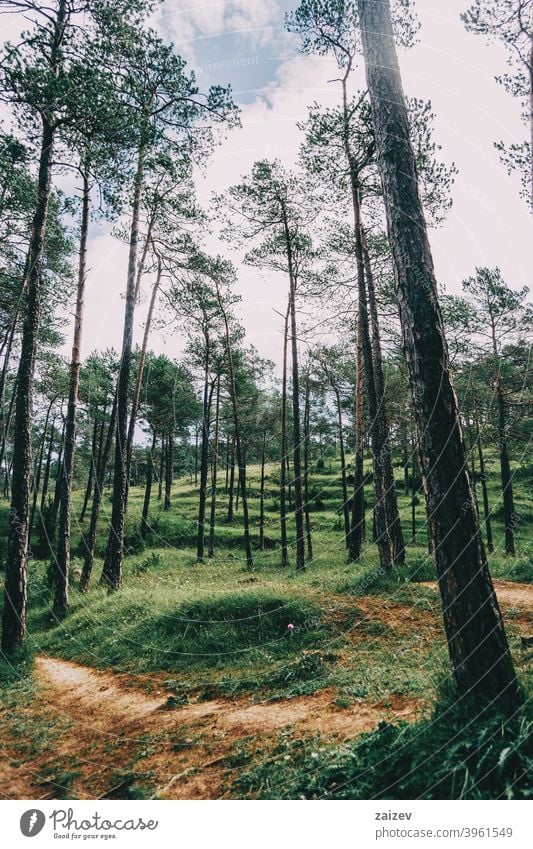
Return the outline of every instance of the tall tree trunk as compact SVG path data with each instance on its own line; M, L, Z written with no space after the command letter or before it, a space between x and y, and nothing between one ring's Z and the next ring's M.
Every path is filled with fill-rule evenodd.
M158 488L158 501L162 500L163 489L164 471L165 458L164 441L164 437L162 434L161 438L161 442L159 458Z
M56 433L54 425L55 419L54 420L51 427L44 469L43 482L41 493L40 506L40 512L42 513L45 507L48 494L49 483L53 451L55 437Z
M56 617L64 615L68 609L68 596L70 564L71 512L71 497L76 435L76 415L77 411L83 320L84 297L86 280L86 264L89 221L90 191L87 162L85 168L82 176L83 186L78 275L74 327L74 333L70 367L67 412L65 430L64 458L61 470L57 550L54 562L54 596L53 609Z
M507 435L505 402L500 371L496 377L496 394L498 409L498 426L499 446L501 479L504 513L505 535L505 549L507 554L515 554L514 532L515 518L514 500L511 471L507 445Z
M99 422L98 409L96 406L95 411L92 436L91 441L91 452L87 480L82 507L78 520L81 524L85 519L85 516L92 493L94 480L99 461L97 454L97 445L99 445L98 452L101 453L101 442L103 437L104 417L102 417L102 421L100 425L100 433L98 429Z
M411 518L412 532L411 542L415 545L416 539L416 500L417 494L416 477L418 469L417 468L415 446L415 437L413 436L411 441L412 449L412 477L411 492L412 498L411 502L412 514Z
M215 410L214 441L213 439L212 460L211 496L210 505L210 527L208 549L208 553L210 557L214 556L216 513L217 489L218 452L219 440L219 427L220 405L220 373L217 378Z
M476 409L475 416L476 441L480 471L480 477L482 492L485 525L487 540L488 551L493 553L494 549L490 513L487 485L487 478L484 458L481 441L478 415Z
M261 457L260 488L260 493L259 500L260 504L259 525L259 541L260 549L264 551L265 545L264 535L265 517L264 504L265 482L265 466L266 440L267 434L265 429L263 436Z
M22 334L20 359L17 375L17 390L13 453L12 494L9 518L2 632L2 650L7 653L13 652L26 639L27 578L30 484L32 465L32 404L34 367L39 328L42 268L51 184L54 131L48 123L43 122L43 127L37 186L37 202L32 224L27 266L28 271L26 308ZM59 69L59 41L62 37L66 14L66 0L60 0L57 16L53 55L54 71Z
M400 309L400 316L420 439L422 472L427 482L430 515L435 529L435 557L449 649L457 691L461 696L516 706L521 699L500 612L490 576L477 520L467 468L465 447L460 425L456 396L451 381L443 324L437 296L437 285L418 188L415 159L409 136L409 126L395 46L388 0L358 0L367 82L370 98Z
M251 546L248 505L248 496L246 488L246 462L241 437L240 419L238 407L236 386L233 363L233 355L228 317L224 307L219 287L218 281L215 281L218 303L224 321L226 349L229 377L229 386L234 420L235 436L235 444L239 477L239 483L241 490L243 510L244 538L247 569L251 571L254 567Z
M391 541L394 564L403 565L405 561L405 546L398 507L397 500L390 442L390 434L385 399L385 383L383 371L383 363L377 305L372 269L365 236L363 233L363 252L372 337L372 357L376 395L377 411L383 436L383 444L380 450L380 457L384 491L385 509L387 524L387 532Z
M55 400L54 398L50 403L47 409L41 441L38 460L34 476L33 487L33 500L30 519L30 536L34 524L34 520L38 497L40 489L40 485L46 440L48 432L48 426L51 410ZM53 431L54 421L53 419L52 426L52 433Z
M62 470L64 448L65 426L65 421L63 418L63 422L59 444L58 456L56 469L57 469L54 492L54 516L56 518L59 507L60 491L60 485ZM54 525L55 523L55 518L54 519ZM43 491L44 493L44 486Z
M142 140L139 146L135 179L130 236L123 337L121 358L117 384L117 413L112 516L105 559L100 581L112 591L120 589L122 582L124 551L124 530L125 526L127 483L127 438L128 416L128 393L131 364L133 330L136 296L136 283L135 279L139 233L139 220L144 171L145 145Z
M0 447L0 471L2 470L6 453L7 441L9 433L13 410L16 401L17 383L15 379L12 391L7 416L3 421L2 437ZM7 469L7 462L6 467Z
M299 384L298 346L296 316L296 279L293 259L292 240L289 229L286 211L284 205L282 212L288 265L290 290L289 295L292 363L292 396L293 418L293 453L294 491L296 538L296 570L301 571L305 570L305 546L303 504L303 494L301 460L301 436L300 413Z
M147 468L145 490L142 513L140 531L142 538L145 538L150 529L149 522L148 523L153 475L154 457L156 445L156 432L154 429L151 447L147 453Z
M209 335L206 329L205 345L203 408L201 445L199 506L198 511L197 548L197 561L203 563L205 543L205 526L207 493L209 458L210 415L213 384L209 385L210 344Z
M227 521L229 523L233 521L234 517L234 501L235 479L235 434L233 434L232 441L231 457L228 504Z
M341 400L339 389L330 376L330 380L335 396L336 400L339 434L339 446L341 466L341 471L342 493L343 502L342 506L344 519L345 541L346 547L349 548L350 528L350 517L347 482L346 471L346 464L343 429Z
M374 510L374 534L378 549L381 568L387 572L391 571L394 560L393 544L389 532L385 497L384 460L387 453L387 430L382 411L379 407L375 379L368 315L362 227L358 176L353 166L350 170L354 219L356 260L358 269L358 293L359 329L361 340L363 359L364 382L368 406L373 467L373 481L375 497Z
M285 316L284 326L283 349L283 362L281 404L281 452L280 475L280 525L282 566L288 566L287 512L286 497L286 485L287 481L286 468L286 457L288 453L287 424L287 382L288 348L288 328L290 309L290 300L289 300Z
M85 550L84 563L80 580L80 591L85 592L88 587L93 567L98 521L106 476L115 430L118 401L118 384L115 389L107 432L100 460L98 467L95 472L94 483L94 491L89 528L84 542Z
M310 443L310 383L308 378L305 385L304 425L304 474L303 478L304 492L304 502L305 524L307 551L307 559L310 563L313 558L313 551L309 504L309 477Z
M131 408L127 439L127 477L129 480L129 468L131 459L134 437L145 363L152 320L156 301L161 282L162 274L162 263L161 258L158 254L158 261L156 278L152 288L148 312L145 324L142 343L139 358L135 385ZM145 261L146 252L140 265L140 272ZM137 295L140 285L140 276L137 283ZM147 249L148 239L146 241L145 250Z
M173 436L170 431L167 435L166 443L165 466L165 487L164 510L168 512L171 508L171 491L173 479Z

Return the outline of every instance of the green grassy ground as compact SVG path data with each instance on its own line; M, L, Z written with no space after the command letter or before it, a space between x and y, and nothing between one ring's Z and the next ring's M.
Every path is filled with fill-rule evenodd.
M195 554L197 491L188 479L174 483L171 511L165 512L154 498L151 515L154 531L143 550L138 533L143 494L141 488L131 488L127 526L124 589L111 597L98 583L111 506L107 496L102 510L94 575L89 592L83 596L72 586L70 616L58 623L51 614L45 560L30 561L28 654L43 653L93 666L143 674L143 685L150 687L149 673L161 674L177 705L193 699L245 694L256 700L300 697L333 687L340 708L360 699L385 702L399 696L437 704L446 712L449 666L442 631L438 593L418 582L433 580L433 565L428 557L423 504L417 506L417 538L411 543L410 500L397 490L407 544L407 565L386 579L377 567L375 546L368 540L359 564L347 564L339 512L341 487L339 461L326 459L325 466L312 474L314 559L303 574L280 567L279 529L275 486L267 480L267 536L272 548L254 551L254 574L245 570L240 509L231 525L225 522L227 499L219 495L215 556L198 565ZM418 784L438 775L436 795L495 795L494 782L477 780L477 761L452 779L440 750L450 750L450 734L465 724L456 711L438 724L434 715L429 726L389 726L377 746L364 740L340 748L315 740L279 739L279 750L269 759L257 757L257 744L242 751L243 775L230 794L294 798L302 795L359 796L374 794L381 779L390 799L416 793ZM496 550L489 560L493 577L509 581L532 581L528 528L532 507L526 496L525 472L518 470L516 490L517 555L505 557L496 469L489 481ZM527 740L522 712L499 736L486 728L499 720L489 716L456 743L480 749L478 735L485 728L487 739L500 742L487 753L486 765L501 755L510 739L521 742L512 751L523 753ZM510 642L523 683L527 690L527 654L521 650L520 637L524 633L523 612L512 607L505 610ZM516 770L524 772L520 753L504 769L493 767L503 793L520 795ZM24 667L15 670L4 664L0 671L12 701L26 696L32 680L14 685ZM255 547L258 539L258 469L250 469L250 499ZM399 786L393 782L394 769L417 776ZM392 753L387 766L393 772L380 774L378 754ZM84 527L75 522L73 548L78 553ZM51 732L45 724L31 732L44 741ZM0 505L0 519L5 526L8 504ZM309 765L310 753L318 748L322 754ZM339 771L350 779L341 791ZM81 567L81 558L74 554L73 569ZM79 509L80 493L75 493L75 516ZM426 749L434 752L433 760L423 756ZM296 626L292 637L286 628L289 623ZM365 762L364 780L357 778Z

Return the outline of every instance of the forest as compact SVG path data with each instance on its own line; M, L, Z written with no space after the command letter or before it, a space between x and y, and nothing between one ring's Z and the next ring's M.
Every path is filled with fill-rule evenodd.
M532 742L531 685L533 578L531 551L532 308L526 279L508 279L498 264L474 263L456 291L437 278L431 244L434 231L446 226L460 172L439 141L432 102L405 94L399 59L425 38L412 0L293 0L277 21L301 57L328 62L328 104L312 89L305 91L307 118L297 122L299 145L295 158L258 155L232 184L205 186L204 170L242 130L242 107L230 83L206 86L158 25L159 0L0 0L0 22L18 20L0 52L0 552L5 573L0 664L0 793L6 799L522 799L531 795ZM465 0L460 24L486 51L490 79L523 118L524 142L485 139L513 184L516 210L533 209L533 0ZM122 342L116 347L83 323L101 268L90 253L92 239L104 230L118 247L120 298L110 305ZM262 298L273 278L284 288L270 357L248 329L242 274ZM489 57L495 44L505 52L508 73L493 80Z

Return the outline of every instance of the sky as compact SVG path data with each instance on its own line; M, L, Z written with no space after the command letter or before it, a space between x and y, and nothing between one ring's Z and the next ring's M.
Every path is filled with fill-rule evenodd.
M405 94L431 100L435 117L435 140L442 146L441 157L446 162L454 162L458 171L452 191L453 205L444 224L429 233L439 284L449 292L460 293L461 281L472 274L476 266L499 266L508 284L515 289L532 282L531 222L525 202L519 198L518 178L509 177L492 142L521 142L526 131L520 120L520 105L493 78L507 71L505 48L466 31L459 17L469 0L417 0L415 5L421 25L417 46L399 54ZM154 21L156 28L195 69L200 89L216 83L231 83L235 99L241 108L242 128L232 132L218 149L203 174L197 174L198 199L207 206L211 195L238 181L257 159L277 157L290 167L296 159L301 135L295 124L306 117L307 107L315 101L329 106L337 102L336 70L330 59L303 56L298 52L299 38L284 29L284 14L297 6L297 0L165 0ZM109 225L93 225L90 241L83 353L112 346L120 350L126 269L126 247L111 236ZM265 274L241 265L237 290L242 297L241 312L249 340L262 355L279 362L281 350L281 321L278 312L285 308L287 282L280 276ZM166 325L152 334L152 349L179 357L184 341L179 332ZM137 312L135 341L141 341L146 304L146 295ZM10 37L14 22L0 21L4 37ZM354 87L363 86L363 69L356 70ZM213 248L232 255L227 244Z

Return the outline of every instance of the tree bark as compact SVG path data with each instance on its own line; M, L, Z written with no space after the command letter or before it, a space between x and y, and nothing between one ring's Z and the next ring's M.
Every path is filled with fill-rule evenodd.
M294 493L294 505L296 532L296 571L305 571L305 544L303 506L303 494L301 460L301 433L299 387L298 345L296 317L296 278L293 257L292 243L285 206L282 203L282 212L290 285L289 297L292 365L292 396L293 418L293 453Z
M227 522L229 523L233 521L234 517L234 500L235 478L235 434L233 434L232 440L230 473L229 484L228 510L227 515Z
M205 543L205 525L207 494L209 455L210 415L213 384L209 385L210 349L210 340L206 324L205 337L204 387L203 400L203 408L200 468L200 484L198 518L197 545L197 561L203 563Z
M390 434L385 399L385 384L383 370L383 363L377 306L372 268L364 234L363 235L363 252L372 337L372 356L377 408L376 414L380 420L380 426L383 436L380 458L383 482L387 528L387 532L391 541L394 564L403 565L405 561L405 547L397 501L390 443Z
M507 554L515 554L514 536L515 516L514 499L510 464L507 445L506 410L501 375L499 371L496 377L496 394L498 409L498 426L500 467L504 514L505 536L505 549Z
M480 477L482 492L485 525L487 540L488 551L493 553L494 549L490 513L487 484L487 478L480 434L479 421L477 411L475 411L476 440L480 470Z
M118 384L115 388L109 423L99 465L95 472L94 481L94 491L89 529L87 536L84 540L85 552L84 563L80 580L80 591L85 592L88 587L92 571L97 532L97 527L108 464L115 432L118 398Z
M264 550L265 546L264 534L265 520L264 502L265 482L265 465L266 443L267 432L265 430L263 434L262 450L261 455L260 489L259 504L260 502L259 525L259 545L261 550Z
M142 513L140 531L142 538L145 538L150 529L149 522L148 523L153 475L154 458L157 435L155 429L153 432L152 444L147 454L147 468L145 490Z
M65 431L64 458L61 470L57 548L54 571L54 594L53 611L57 618L63 615L68 611L68 598L70 562L71 514L71 497L76 435L76 420L78 397L85 286L87 273L86 268L90 197L90 189L87 162L83 175L83 186L77 290L74 323L74 333L70 366L67 411Z
M17 375L17 387L13 455L12 494L9 518L2 632L2 650L10 654L25 641L26 635L27 585L30 483L32 466L32 448L31 444L33 383L35 359L39 328L42 266L50 195L54 131L48 123L43 122L37 189L37 202L32 225L27 266L28 272L26 309L22 334L20 360ZM57 14L55 39L53 49L53 60L59 68L59 40L62 34L66 13L66 0L61 0Z
M282 566L288 566L287 512L286 499L286 485L287 481L286 468L286 456L288 452L287 427L287 371L288 349L288 326L290 310L290 300L287 307L284 324L283 351L282 391L281 396L281 452L280 475L280 520L281 550Z
M447 348L437 294L437 286L417 182L415 159L409 136L409 126L395 46L388 0L358 0L368 90L370 95L375 133L400 310L400 317L420 440L422 472L427 483L430 517L435 529L435 557L445 625L456 688L461 697L473 697L477 702L494 701L514 709L521 699L500 612L489 572L478 524L467 468L465 447L460 425L457 402L450 376Z
M304 425L304 470L303 474L304 496L305 530L306 534L307 554L307 559L310 563L313 558L312 536L311 527L309 505L309 476L310 442L310 383L308 378L305 385ZM349 517L348 519L348 533L349 531Z
M144 171L145 144L142 140L139 146L134 186L134 194L129 246L129 251L122 351L117 386L117 413L112 515L106 555L100 581L112 591L120 589L122 585L124 550L124 530L125 526L127 483L127 438L128 416L128 394L131 365L133 329L136 297L136 269L139 232L139 220Z
M171 508L171 493L173 478L173 436L170 431L167 435L166 443L165 464L165 487L164 510L168 512Z
M212 461L211 495L210 506L210 527L208 549L208 554L210 557L214 556L216 515L217 487L218 453L219 437L220 399L220 373L217 378L214 433Z

